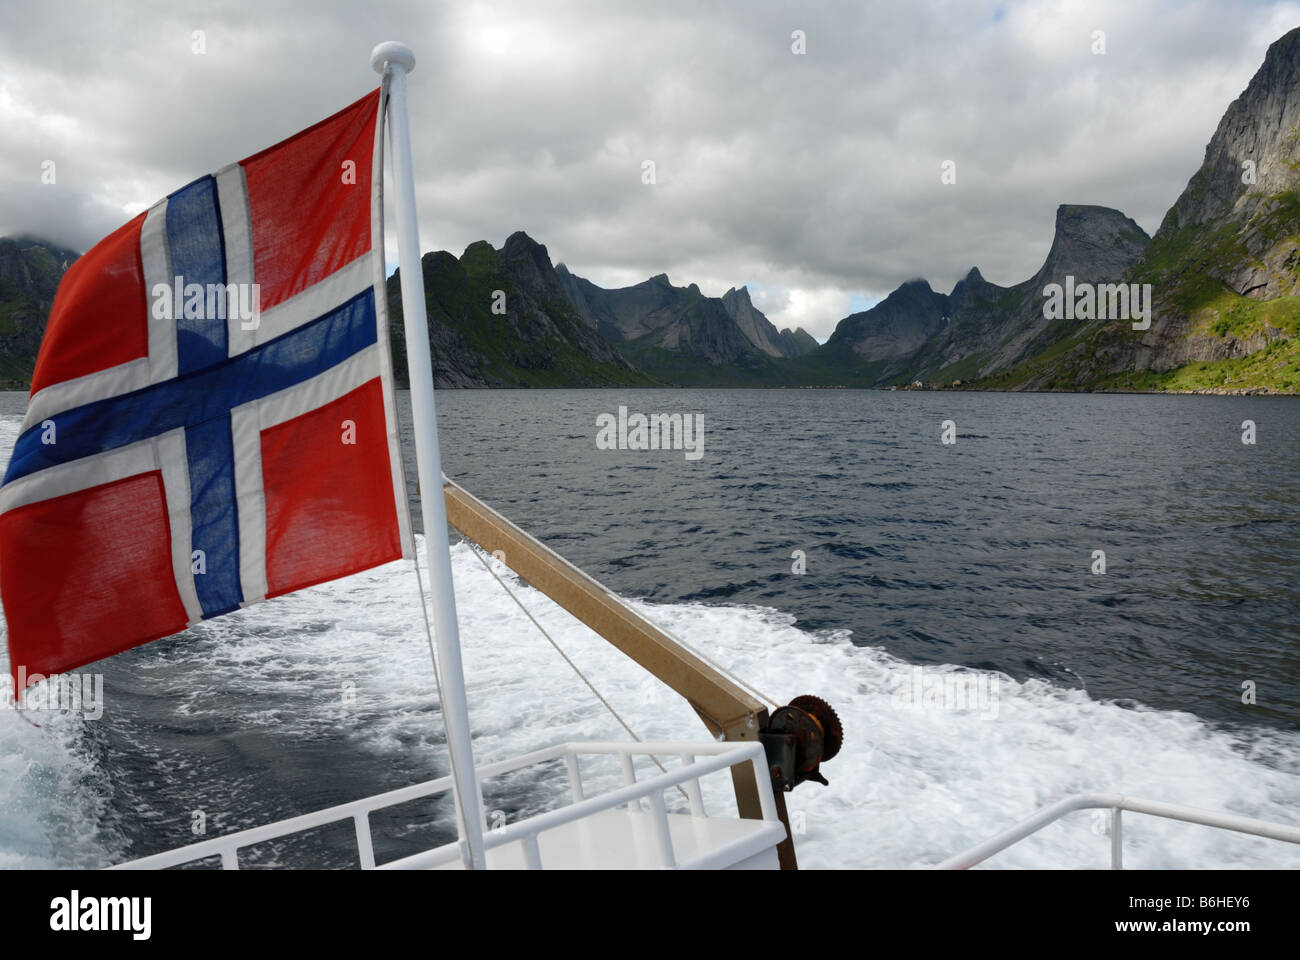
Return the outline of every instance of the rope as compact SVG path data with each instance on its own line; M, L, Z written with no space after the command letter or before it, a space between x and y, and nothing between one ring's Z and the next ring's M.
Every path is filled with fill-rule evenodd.
M434 640L427 607L427 603L418 561L418 550L413 547L413 569L415 573L422 614L433 667L436 689L441 703L442 699L441 685Z
M412 533L412 563L415 574L426 635L432 663L436 689L440 706L444 703L435 645L422 578L419 565L418 550ZM448 738L448 758L453 780L453 793L461 801L454 805L457 813L459 832L461 837L468 835L467 819L468 815L466 808L475 798L459 798L459 778L453 751Z
M631 737L635 742L643 742L638 735L600 692L591 681L564 651L487 562L477 545L466 538L465 542L479 561L525 615L554 648L599 701ZM648 755L663 774L668 772L655 755ZM684 790L679 784L676 789L685 798L690 799Z
M679 637L661 627L656 628L668 636L678 644L692 653L737 686L751 695L756 699L767 703L778 708L782 704L774 698L767 696L698 649L687 643ZM598 583L593 580L592 583L619 603L624 602L602 584ZM443 479L444 484L457 485L444 474ZM562 562L571 567L580 574L583 572L559 557ZM502 586L509 594L509 590L503 582ZM537 543L540 548L545 549L544 545ZM470 544L477 548L478 544ZM471 542L467 537L465 542ZM489 572L493 572L489 566ZM523 605L519 604L522 610ZM497 577L499 583L501 582Z

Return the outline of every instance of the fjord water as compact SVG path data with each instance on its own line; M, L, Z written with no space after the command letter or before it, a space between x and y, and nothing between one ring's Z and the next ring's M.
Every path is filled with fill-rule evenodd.
M1300 796L1300 400L1260 398L793 391L443 391L438 397L445 472L663 625L781 702L811 692L835 705L847 730L844 752L824 768L831 787L803 786L790 796L804 866L917 866L935 862L1072 792L1109 790L1292 823ZM410 567L394 564L245 610L94 666L105 678L105 716L40 715L37 730L11 710L0 711L0 866L97 865L193 842L198 812L209 837L444 774L446 756ZM452 552L478 758L492 761L561 740L625 736L463 544ZM704 731L685 703L552 604L498 567L528 607L644 738L698 738ZM1137 817L1126 832L1126 866L1300 865L1300 852L1286 845ZM628 412L704 415L704 453L596 449L597 416ZM993 866L1103 866L1109 853L1097 819L1081 812L991 862ZM374 819L380 860L452 835L447 802L421 803ZM347 827L252 851L251 863L355 865ZM506 820L537 810L556 794L548 782L526 776L489 790L487 804ZM980 688L977 702L906 696L944 678ZM0 442L7 457L24 407L22 395L0 396ZM1242 444L1242 421L1254 420L1258 442ZM957 443L941 444L942 421L954 421ZM793 551L803 551L806 572L792 573ZM1091 573L1101 549L1107 572ZM725 782L709 798L727 803Z

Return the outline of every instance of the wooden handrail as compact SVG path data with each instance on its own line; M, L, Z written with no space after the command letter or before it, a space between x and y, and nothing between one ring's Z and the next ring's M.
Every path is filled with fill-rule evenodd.
M627 605L611 591L455 483L444 477L444 497L448 522L462 534L502 560L513 571L687 700L713 736L730 741L754 741L767 726L768 712L764 704ZM739 814L746 819L763 818L751 765L731 768ZM778 812L788 835L777 851L783 868L794 869L796 865L783 792L775 791Z

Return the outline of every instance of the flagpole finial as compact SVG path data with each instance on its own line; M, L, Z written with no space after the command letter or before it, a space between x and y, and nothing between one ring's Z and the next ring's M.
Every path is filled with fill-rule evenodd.
M414 69L415 63L415 57L413 51L405 45L395 41L387 41L376 46L373 50L371 56L371 64L376 72L382 74L389 63L401 66L406 73L410 73Z

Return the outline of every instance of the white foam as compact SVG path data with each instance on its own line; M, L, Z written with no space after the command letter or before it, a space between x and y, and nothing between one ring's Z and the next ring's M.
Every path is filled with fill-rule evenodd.
M907 707L895 695L914 669L879 649L855 646L842 636L818 636L799 629L793 617L769 609L688 604L635 605L648 616L782 703L803 692L819 695L834 705L845 727L845 750L823 768L831 786L804 785L788 796L790 809L807 829L795 842L804 865L828 867L895 867L934 864L1068 794L1113 791L1294 824L1300 795L1300 736L1259 730L1248 739L1215 731L1195 716L1093 701L1084 692L986 674L998 691L997 710ZM514 609L495 600L499 590L462 546L456 548L457 593L467 614L466 657L481 751L494 756L562 737L620 734L596 710L578 715L561 707L594 700ZM682 700L531 588L521 586L524 601L645 739L695 738L705 731ZM1131 815L1126 829L1125 864L1132 867L1300 866L1300 847ZM997 866L1107 866L1110 847L1090 812L1081 812L992 861ZM538 715L538 704L561 711L549 723Z
M0 708L0 869L75 867L93 868L118 859L122 841L110 831L100 828L109 804L106 779L86 749L82 716L76 713L30 712L30 716L39 728L8 705ZM9 689L7 652L0 650L0 669L6 694Z
M907 867L934 864L1070 793L1111 791L1290 823L1300 796L1300 737L1260 730L1250 738L1217 731L1190 714L1125 707L1037 681L1018 683L1003 675L982 675L998 689L997 709L906 708L894 695L914 668L877 649L853 646L846 637L801 631L792 617L764 608L634 603L645 614L782 703L800 693L815 693L833 703L846 727L846 748L823 769L831 786L803 785L787 799L806 832L796 839L802 864L817 867ZM321 725L348 732L358 749L399 754L441 747L429 657L409 567L396 564L241 612L222 642L193 650L213 684L238 671L243 694L263 694L268 707L258 722L284 724L305 735ZM457 545L452 558L478 761L500 760L567 739L626 739L626 735L463 545ZM703 726L685 702L573 618L497 565L519 597L644 739L708 739ZM1130 815L1126 828L1125 865L1138 868L1300 866L1300 851L1288 845ZM990 862L993 867L1105 867L1110 847L1092 813L1082 811ZM728 804L725 778L707 793L711 804ZM220 710L220 698L197 697L189 708ZM340 691L354 684L356 704L342 708ZM324 631L301 635L293 625L315 624ZM317 695L301 696L308 679ZM945 666L941 673L972 673Z
M107 806L102 777L83 746L83 716L73 713L44 712L25 719L11 705L7 644L0 643L0 869L96 866L114 859L119 845L115 836L95 829ZM0 470L2 474L19 431L20 418L0 418Z

